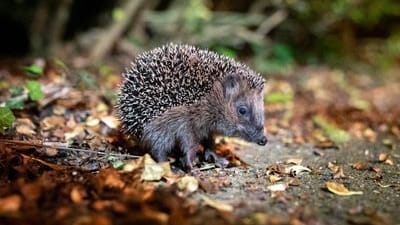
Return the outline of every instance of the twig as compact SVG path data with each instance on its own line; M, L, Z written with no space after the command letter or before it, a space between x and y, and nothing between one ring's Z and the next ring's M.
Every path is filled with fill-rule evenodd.
M132 159L139 158L140 156L128 154L113 153L101 152L93 150L87 149L76 148L66 147L67 143L51 142L43 142L39 140L32 140L28 141L18 140L0 139L0 143L9 144L17 144L30 146L37 147L52 148L69 151L82 152L91 153L101 155L105 155L119 157L124 157Z
M47 54L53 54L56 49L60 43L62 39L69 16L71 5L72 7L72 0L61 0L63 1L59 1L58 5L56 7L55 14L51 22L50 23L50 28L48 34L49 40L49 44L47 47Z
M104 33L99 39L97 43L93 47L90 54L89 59L89 63L95 63L104 58L105 55L109 53L113 46L125 30L139 10L138 10L142 5L146 1L142 0L136 0L134 1L126 1L125 5L121 6L121 9L124 9L124 18L121 20L115 21Z
M281 23L286 19L288 15L287 11L283 9L280 9L275 12L267 19L263 22L261 23L257 30L257 33L264 35L268 34L270 31Z
M208 165L206 165L200 168L197 168L191 170L194 172L199 171L210 170L208 169L213 169L217 166L210 164Z

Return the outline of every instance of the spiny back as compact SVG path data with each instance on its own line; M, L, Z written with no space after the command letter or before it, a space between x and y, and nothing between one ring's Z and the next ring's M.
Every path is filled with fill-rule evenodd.
M206 50L201 50L193 46L187 45L179 45L171 43L139 55L133 63L125 70L117 104L117 113L122 122L122 129L129 134L140 138L142 134L144 126L158 116L167 110L173 107L185 105L190 105L198 101L210 91L215 81L224 77L230 74L235 74L246 77L251 87L260 88L264 85L264 79L245 65L228 58Z

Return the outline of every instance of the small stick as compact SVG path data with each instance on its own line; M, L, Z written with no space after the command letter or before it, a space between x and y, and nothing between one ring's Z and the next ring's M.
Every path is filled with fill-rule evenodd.
M69 151L81 152L92 153L102 155L106 155L120 157L124 157L132 159L139 158L140 156L128 154L114 153L101 152L93 150L87 149L76 148L66 147L67 143L49 142L45 142L38 140L34 140L28 141L18 140L0 139L0 143L9 144L15 144L26 145L36 147L54 148L57 149Z

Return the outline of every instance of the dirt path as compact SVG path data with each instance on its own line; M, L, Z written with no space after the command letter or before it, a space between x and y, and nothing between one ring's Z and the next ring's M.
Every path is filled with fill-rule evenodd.
M201 176L210 180L221 179L224 186L210 196L236 206L237 214L246 214L250 211L256 211L270 215L288 216L299 213L304 217L310 217L302 220L317 224L400 224L399 208L400 204L400 166L398 162L393 165L388 165L377 161L378 155L384 152L388 152L396 158L400 156L399 147L389 150L384 146L357 141L352 142L342 146L338 149L331 149L323 150L323 156L316 153L312 146L286 146L273 137L265 148L254 145L241 147L237 154L245 161L251 165L248 169L240 168L235 168L220 170L205 171ZM277 196L271 198L271 192L266 188L271 184L266 173L267 165L279 165L291 158L303 158L302 165L311 169L312 173L302 173L297 177L299 182L298 186L289 186L284 192ZM343 184L351 190L362 191L364 195L344 196L339 196L329 192L325 187L325 182L332 180ZM328 161L342 166L345 177L334 179L333 174L328 167ZM356 162L367 162L368 166L365 170L357 170L351 167ZM380 172L374 172L372 168L380 168Z

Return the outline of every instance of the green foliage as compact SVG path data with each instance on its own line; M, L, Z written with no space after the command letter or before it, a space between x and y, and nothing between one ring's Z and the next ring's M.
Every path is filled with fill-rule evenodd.
M94 75L88 71L86 70L81 70L78 72L79 78L78 86L83 89L88 89L86 88L92 89L97 87L97 81Z
M22 87L18 86L14 86L14 87L9 88L9 92L10 92L12 96L18 96L23 94L24 89Z
M26 84L26 88L27 88L29 96L32 101L37 101L41 100L44 96L44 92L43 94L40 83L37 81L32 80L28 80Z
M284 103L293 101L293 94L291 93L273 92L268 94L267 94L264 99L264 102L267 103Z
M233 59L237 57L237 53L234 49L227 47L219 45L217 45L211 48L211 49L216 52L223 55Z
M101 76L106 76L110 74L113 70L113 67L112 67L108 65L100 65L98 69Z
M327 121L322 118L318 116L313 117L313 121L317 126L321 127L322 131L327 135L329 139L335 143L339 144L340 143L344 143L350 141L351 136L350 135L349 133L344 130L338 128L333 125L328 123Z
M254 62L256 69L262 73L284 73L287 69L294 61L293 50L289 45L282 43L276 43L271 46L261 45L256 44L252 46L255 54L254 58Z
M6 107L10 108L11 109L23 109L24 107L24 99L22 98L12 98L7 100L6 101Z
M24 68L26 72L27 72L29 76L30 75L34 77L38 77L43 75L44 71L43 67L40 66L35 64L33 64Z
M112 13L112 17L114 21L120 21L124 19L125 18L125 14L123 10L120 8L116 8L114 9L113 9Z
M0 132L3 133L4 133L5 129L10 128L15 120L15 117L12 111L7 107L0 107Z
M204 0L192 0L186 2L186 6L184 10L184 27L187 31L192 32L200 32L206 24L205 25L205 21L209 20L211 18L212 14L209 9L206 5Z

